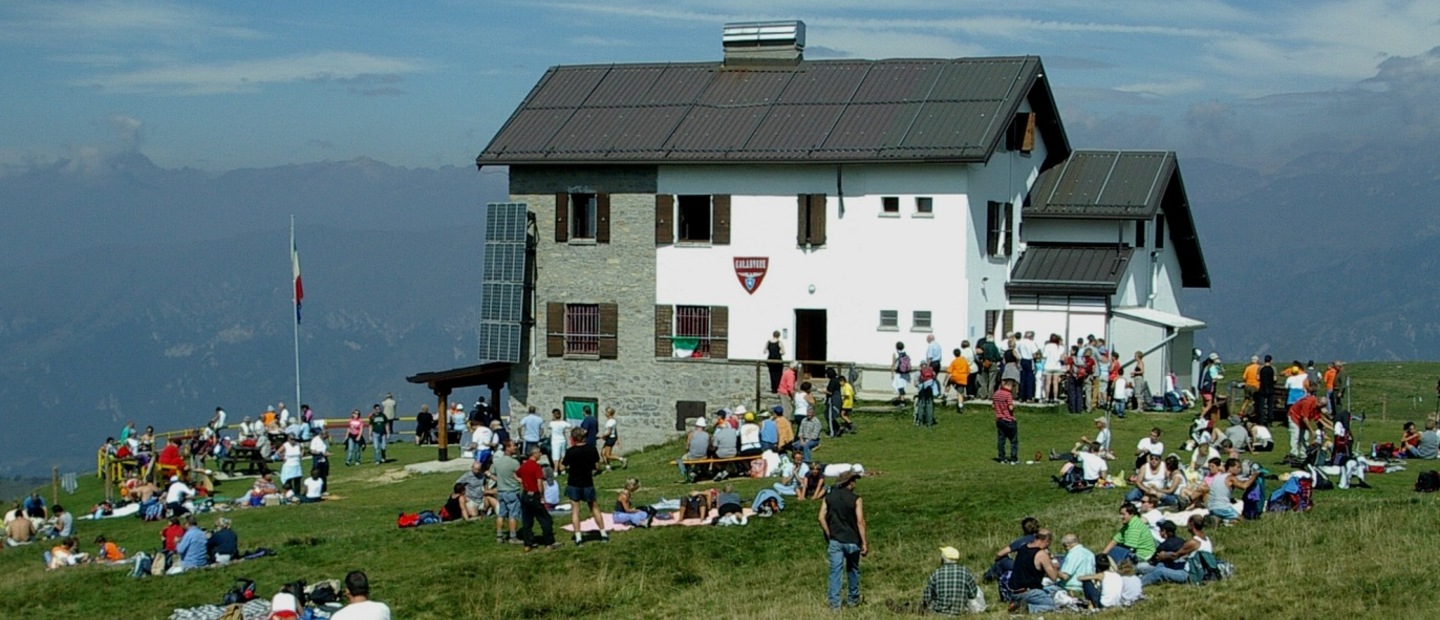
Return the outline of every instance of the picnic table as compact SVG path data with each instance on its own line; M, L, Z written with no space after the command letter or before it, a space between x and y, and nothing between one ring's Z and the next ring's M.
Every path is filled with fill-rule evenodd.
M243 446L237 446L231 448L228 454L220 461L221 471L229 475L233 475L237 464L244 464L246 474L262 475L269 472L268 460L262 454L257 447Z

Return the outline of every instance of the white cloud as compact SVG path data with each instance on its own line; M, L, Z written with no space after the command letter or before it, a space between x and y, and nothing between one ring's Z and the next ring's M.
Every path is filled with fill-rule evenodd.
M209 64L197 63L172 65L111 74L102 74L74 81L74 85L93 87L105 92L122 93L158 93L194 95L245 92L253 92L266 85L307 81L316 82L383 83L397 81L399 75L427 71L427 64L415 60L345 52L323 52L314 54L226 63Z
M141 2L110 0L80 2L62 1L15 2L0 11L0 40L33 43L63 47L79 42L130 40L148 42L167 42L173 44L193 43L215 38L238 39L258 38L260 34L234 18L219 14L198 6L164 2Z
M1136 83L1116 86L1114 90L1150 97L1166 97L1200 91L1205 87L1204 82L1197 78L1184 78L1166 82L1154 82Z

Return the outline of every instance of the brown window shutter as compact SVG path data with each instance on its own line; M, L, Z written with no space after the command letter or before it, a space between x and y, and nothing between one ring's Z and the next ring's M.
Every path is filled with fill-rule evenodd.
M1004 234L1003 239L1003 248L1004 256L1011 256L1013 252L1015 233L1014 228L1016 224L1014 222L1014 207L1013 203L1007 202L1004 206L1003 216L1004 220L1003 227Z
M618 355L618 337L617 333L618 323L618 305L602 303L597 305L599 310L599 356L603 359L616 359Z
M810 199L810 204L808 212L809 222L809 241L812 245L821 246L826 245L827 198L826 194L811 194Z
M674 195L655 195L655 241L657 245L674 244Z
M728 359L728 307L722 306L710 306L710 339L709 357L713 359Z
M987 201L987 226L986 249L986 256L991 257L996 256L999 252L1000 247L1001 225L1001 214L1000 203L993 201Z
M1025 127L1019 150L1025 153L1028 153L1034 150L1036 123L1036 114L1032 112L1025 115Z
M655 358L667 358L672 356L673 352L671 336L673 325L673 306L665 305L655 305Z
M809 208L809 196L806 194L799 194L797 200L798 206L797 211L798 215L797 228L797 245L804 248L809 242L809 234L808 230L809 222L808 212Z
M1002 313L1002 336L1006 336L1013 333L1014 327L1014 310L1004 310Z
M564 242L568 241L569 218L568 213L569 193L555 193L555 207L554 235L556 242Z
M610 243L610 222L611 216L610 195L607 193L598 193L596 196L596 243Z
M564 334L565 304L556 302L548 302L546 306L546 353L548 357L559 357L564 355Z
M731 195L713 195L712 200L712 245L729 245L731 236Z

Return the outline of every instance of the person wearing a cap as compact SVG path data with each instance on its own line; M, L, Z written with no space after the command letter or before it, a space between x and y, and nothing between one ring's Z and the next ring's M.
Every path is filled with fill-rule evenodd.
M830 565L827 601L831 610L838 610L841 605L842 573L848 583L846 603L851 606L857 606L860 601L860 562L862 557L868 555L868 543L865 518L862 499L854 492L855 482L861 475L853 471L847 471L841 475L824 498L818 514L818 520L827 541L827 550Z
M1306 446L1310 444L1320 444L1321 438L1318 432L1321 427L1333 430L1333 424L1323 415L1329 411L1329 400L1306 394L1290 406L1288 414L1288 423L1290 438L1289 456L1302 461L1306 455Z
M691 474L686 465L686 461L702 460L708 458L711 438L707 430L707 423L705 417L701 416L694 419L693 427L686 437L685 442L688 450L676 462L683 481L692 482Z
M983 592L979 589L972 573L964 566L959 563L960 557L959 551L955 547L946 546L940 548L940 566L930 575L922 596L921 606L924 612L952 616L968 613L983 613L986 608Z
M1082 435L1078 444L1095 444L1095 454L1107 460L1114 460L1114 455L1111 448L1112 436L1108 419L1104 416L1095 418L1093 422L1097 432L1094 440Z
M295 596L291 593L282 591L274 595L271 600L270 607L270 614L266 620L290 620L299 618L298 611L298 602Z
M776 419L783 414L783 408L776 405L764 418L759 425L760 429L759 435L759 439L762 450L766 450L774 452L778 452L779 442L779 431Z
M196 495L196 491L188 485L177 475L172 475L166 494L166 511L172 516L182 516L188 512L184 505L187 500Z
M758 456L763 453L765 449L762 444L760 424L756 424L756 415L752 412L745 412L743 416L739 434L739 456Z

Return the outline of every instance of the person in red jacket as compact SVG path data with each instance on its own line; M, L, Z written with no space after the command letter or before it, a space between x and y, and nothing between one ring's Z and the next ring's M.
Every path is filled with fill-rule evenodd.
M185 528L180 525L180 519L172 517L169 521L169 524L162 530L160 534L164 551L168 553L173 553L179 540L185 533Z
M185 467L184 459L181 450L181 439L177 438L172 438L161 451L159 457L158 461L162 469L162 473L170 473L166 470L173 470L174 475L182 475L184 471Z

